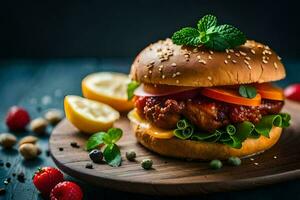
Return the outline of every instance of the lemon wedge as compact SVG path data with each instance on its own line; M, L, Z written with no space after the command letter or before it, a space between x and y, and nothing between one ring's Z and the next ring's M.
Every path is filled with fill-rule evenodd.
M120 73L106 72L102 72L98 73L94 73L89 75L83 79L82 84L82 88L83 96L86 98L102 102L107 104L119 111L130 111L133 107L133 102L127 99L127 86L130 81L128 75Z
M88 134L92 134L101 131L105 131L112 127L114 122L120 117L120 113L108 105L95 101L86 99L78 96L74 96L70 95L65 97L64 102L64 107L66 116L69 121L76 127L81 131Z

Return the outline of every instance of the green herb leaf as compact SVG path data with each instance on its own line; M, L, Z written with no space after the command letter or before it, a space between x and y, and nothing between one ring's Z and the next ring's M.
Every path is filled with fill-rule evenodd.
M135 89L138 87L139 87L139 83L135 81L131 81L127 86L127 96L128 100L131 100L133 98Z
M197 26L199 31L201 32L205 32L210 28L217 26L217 18L214 16L209 14L207 15L206 15L199 20Z
M184 45L197 46L201 44L200 39L200 33L197 29L189 27L186 27L174 33L172 37L173 43L179 45Z
M99 147L99 145L105 144L104 143L103 138L105 137L106 133L104 132L94 133L87 141L86 144L86 150L89 151Z
M115 143L122 137L123 133L123 131L121 129L117 128L110 128L107 133L106 136L104 136L103 140L105 144L111 144Z
M122 160L121 155L121 153L119 147L115 144L111 144L107 145L103 153L105 161L111 166L116 167L120 166Z
M256 97L257 93L256 88L252 86L241 85L240 87L239 85L239 94L243 97L252 99L252 98Z
M217 26L217 18L212 15L206 15L198 21L197 28L199 29L192 28L190 27L184 28L174 33L172 37L173 43L179 45L183 45L198 46L202 44L209 48L214 50L223 51L226 49L233 48L240 45L244 44L246 42L246 38L244 34L238 29L228 24Z

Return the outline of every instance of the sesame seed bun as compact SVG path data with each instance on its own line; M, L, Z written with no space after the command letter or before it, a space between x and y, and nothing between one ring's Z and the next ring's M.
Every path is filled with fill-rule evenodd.
M260 153L270 148L275 144L276 144L280 137L282 132L282 128L277 127L273 127L270 133L270 139L262 136L257 139L253 139L249 138L244 141L241 149L232 148L227 145L222 144L218 143L213 143L198 141L186 140L182 140L175 137L168 139L160 139L152 136L154 131L158 131L150 126L146 126L144 122L140 121L136 118L129 116L135 135L138 141L144 146L150 150L164 156L186 159L205 160L220 159L222 160L227 159L232 156L243 157L251 155Z
M254 41L247 41L245 44L234 49L230 49L223 52L209 50L202 46L197 48L175 45L170 39L162 40L150 45L140 52L132 65L131 72L132 79L142 83L175 85L180 86L207 87L211 86L232 85L254 83L259 83L276 81L284 78L286 76L284 67L276 53L267 46Z

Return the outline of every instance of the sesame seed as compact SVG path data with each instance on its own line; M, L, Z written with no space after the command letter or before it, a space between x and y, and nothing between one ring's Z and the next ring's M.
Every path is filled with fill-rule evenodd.
M177 85L179 82L179 80L176 80Z
M162 78L165 79L165 75L162 75Z
M276 62L274 62L274 65L275 69L278 69L278 66Z
M266 45L265 48L265 49L270 50L270 47Z
M229 49L229 53L230 52L234 53L234 50L233 49Z
M199 52L198 51L198 48L194 48L193 51L195 53Z
M212 80L212 77L210 76L206 77L209 79L207 80Z
M251 60L251 58L247 56L244 58L249 61Z
M198 54L197 59L201 59L201 56L199 55Z
M206 61L201 59L202 60L198 60L198 62L202 64L206 64Z
M254 49L251 49L251 53L254 54L256 53Z
M251 161L254 161L254 158L250 158Z
M204 51L201 51L201 54L204 54Z
M257 166L260 164L256 162L253 164Z
M212 56L210 55L209 54L208 59L212 60Z
M240 54L244 56L248 55L244 52L242 51L241 51L239 51Z
M149 70L148 73L151 74L152 74L152 70Z
M155 60L152 60L150 63L152 66L155 62Z
M225 62L223 63L228 64L228 61L226 60L223 61Z
M235 54L238 58L240 55L239 53L235 53Z
M176 63L172 63L171 66L176 67Z
M176 72L176 75L180 75L181 73L180 72Z
M234 64L238 62L236 60L232 60L232 61Z
M277 159L277 156L272 157L275 159Z
M175 72L172 76L172 78L176 77L176 73Z
M190 57L189 54L185 54L185 56L184 54L185 58L189 58Z
M231 55L228 55L227 58L230 59L231 57Z
M244 63L248 65L249 65L249 62L246 60L244 60Z
M247 66L251 71L252 68L250 64L248 64Z
M147 78L147 75L144 75L144 78Z
M227 50L226 48L225 50L228 55L229 51L228 48Z
M266 60L262 60L263 63L267 64L269 62Z
M278 60L279 60L283 59L279 56L277 56Z
M210 54L214 54L214 52L210 50L209 52Z

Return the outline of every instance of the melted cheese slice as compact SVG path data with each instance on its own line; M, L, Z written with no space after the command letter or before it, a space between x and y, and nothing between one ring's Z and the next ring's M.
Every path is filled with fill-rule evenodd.
M138 128L150 130L149 131L145 131L145 133L150 135L153 137L161 139L169 139L173 137L174 135L172 130L166 130L158 128L154 126L150 123L140 117L136 111L136 108L128 113L128 117L132 124L136 125L134 126L138 126L140 127Z

